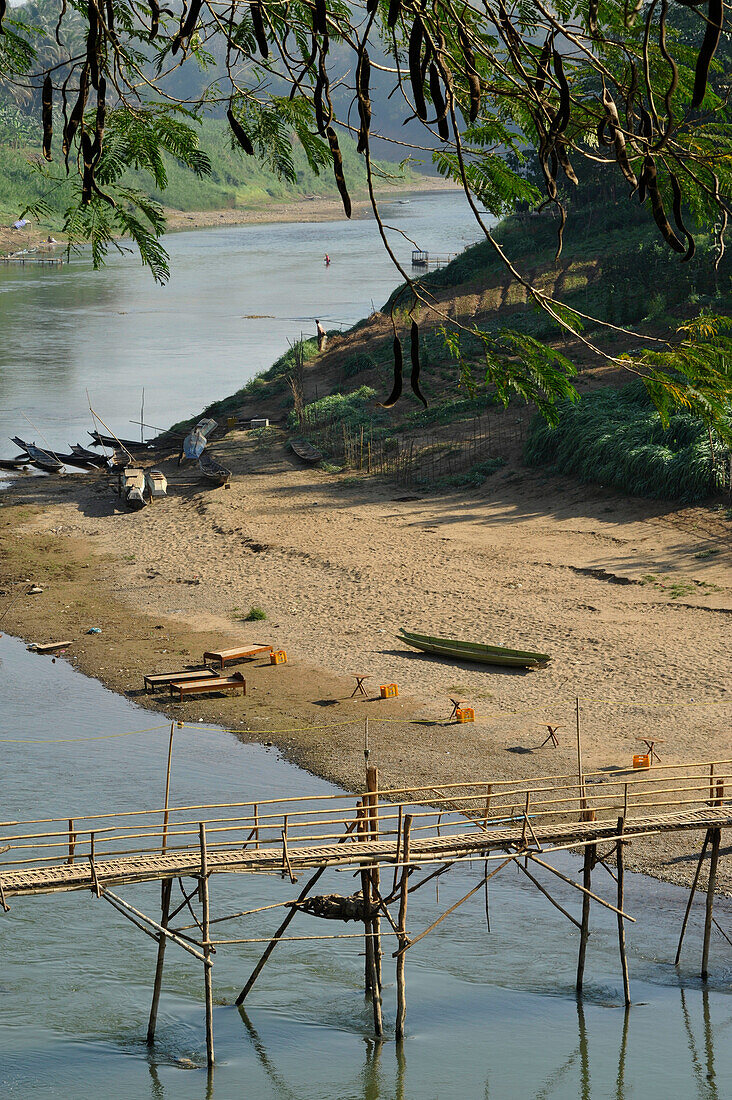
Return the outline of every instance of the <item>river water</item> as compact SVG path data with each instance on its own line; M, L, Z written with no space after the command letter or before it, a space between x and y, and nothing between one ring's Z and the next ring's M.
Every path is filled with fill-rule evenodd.
M627 928L633 1009L623 1012L614 914L594 905L584 1003L579 1008L573 992L577 944L575 929L518 873L505 869L491 887L492 930L487 932L480 892L408 953L408 1037L400 1050L390 1039L379 1047L371 1040L371 1014L361 989L363 966L358 940L280 944L247 1001L247 1017L232 1006L263 945L220 947L214 968L216 1066L212 1082L207 1083L201 965L173 946L168 948L156 1047L149 1051L144 1042L156 946L109 907L85 893L12 899L10 913L0 917L0 1089L5 1097L128 1098L299 1100L434 1100L551 1098L721 1100L732 1095L732 952L720 936L714 935L710 984L704 990L697 978L703 905L695 907L680 969L671 965L687 892L631 874L627 883L626 908L640 920ZM161 805L168 736L155 717L63 663L29 654L19 641L0 638L2 701L0 803L5 820ZM273 749L242 744L228 732L187 727L175 733L171 800L173 804L326 793L334 788L286 763ZM231 875L212 880L212 917L292 897L290 882ZM430 885L410 898L409 926L413 933L428 925L477 881L479 866L460 865L441 880L439 904ZM234 926L231 936L268 936L282 919L279 909ZM129 902L154 916L159 909L159 885L121 887ZM395 1001L390 940L385 939L385 1024L393 1035ZM332 872L322 880L323 891L352 892L351 878ZM294 935L319 934L324 924L302 915L290 928ZM552 891L575 914L579 908L576 892L554 880ZM716 914L723 928L732 929L732 905L720 900ZM599 870L592 885L612 898L614 883ZM556 864L577 875L579 863L568 855L555 855ZM41 677L43 696L30 690Z
M240 388L251 377L270 366L300 334L314 334L316 317L329 329L349 326L383 304L402 279L383 248L374 219L323 223L281 223L228 227L172 234L166 240L173 275L165 287L156 286L134 255L111 252L107 266L97 273L83 256L62 267L0 265L0 458L18 453L9 439L15 434L66 452L69 443L83 442L92 423L86 396L87 388L96 411L119 436L139 438L141 394L145 388L145 421L165 428ZM458 252L481 235L460 193L420 193L382 206L383 218L395 229L388 235L398 257L410 269L412 243L435 254ZM332 260L329 268L322 262L326 250Z

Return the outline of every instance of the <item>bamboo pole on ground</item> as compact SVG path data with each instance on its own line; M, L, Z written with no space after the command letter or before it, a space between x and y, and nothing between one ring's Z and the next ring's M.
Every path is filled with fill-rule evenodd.
M400 953L397 957L396 968L397 1004L396 1027L396 1039L400 1042L404 1037L404 1028L406 1013L406 996L405 973L406 948L408 944L406 933L406 915L407 911L410 845L410 833L412 821L412 814L404 814L402 857L404 864L401 879L399 912L398 919L399 935Z
M622 910L624 905L624 841L622 837L624 829L624 817L618 817L617 827L618 839L616 843L617 889L617 901L618 909ZM624 919L621 913L617 914L619 948L623 981L624 1001L627 1009L631 1004L628 969L626 950Z
M721 828L717 827L711 830L710 861L709 875L706 900L705 918L701 976L702 981L708 981L708 965L713 917L713 903L721 837Z
M589 928L590 898L589 893L584 892L583 899L576 985L576 993L581 994L583 990L583 985L587 943L589 936ZM585 846L583 870L583 884L585 892L591 889L591 874L596 846L595 844Z
M206 1018L206 1031L207 1065L210 1070L214 1063L213 1026L213 999L211 946L209 938L209 891L208 868L205 824L200 822L199 829L201 860L200 882L201 890L202 916L201 926L202 934L202 945L204 956L204 975Z

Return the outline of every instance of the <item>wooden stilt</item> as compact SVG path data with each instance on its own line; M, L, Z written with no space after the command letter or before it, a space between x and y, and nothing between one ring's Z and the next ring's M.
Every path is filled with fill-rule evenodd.
M201 860L201 869L200 873L202 916L201 924L202 932L202 946L205 960L204 969L206 1024L207 1065L210 1070L214 1063L213 1024L213 999L211 945L209 939L209 888L205 823L199 823L199 829Z
M378 794L378 769L374 766L368 766L366 776L366 784L369 795L369 838L374 841L379 839ZM378 987L381 991L382 981L382 960L381 927L380 916L376 915L372 919L373 943L375 970ZM371 879L372 893L378 898L380 890L380 873L378 864L371 869Z
M400 948L404 948L397 957L396 968L397 1004L396 1027L395 1031L397 1040L402 1040L404 1036L404 1028L406 1013L406 998L405 969L406 949L408 942L406 934L406 915L407 911L410 846L410 835L412 820L412 814L404 814L402 853L402 860L404 864L402 871L400 890L400 900L398 920Z
M708 829L706 832L695 874L692 884L684 916L677 950L674 965L679 965L683 942L693 901L697 887L707 847L709 843L712 830Z
M713 918L713 903L721 837L721 828L717 827L710 830L710 863L706 902L704 933L701 976L702 981L708 981L708 964Z
M624 829L624 817L618 817L617 828L618 838L616 844L617 888L617 905L619 910L623 910L624 902L624 843L622 836ZM626 949L624 919L620 912L617 916L619 948L623 981L624 999L626 1008L631 1005Z
M590 897L588 893L583 893L583 899L577 972L576 989L577 994L582 994L587 943L589 936L589 929ZM595 845L587 845L585 849L583 871L583 884L586 891L591 889L591 874L593 863Z
M152 1001L147 1032L147 1045L152 1045L154 1041L160 994L161 990L164 959L167 937L161 932L158 942L158 949ZM172 886L172 879L163 879L161 886L161 926L166 928L169 920L171 890Z

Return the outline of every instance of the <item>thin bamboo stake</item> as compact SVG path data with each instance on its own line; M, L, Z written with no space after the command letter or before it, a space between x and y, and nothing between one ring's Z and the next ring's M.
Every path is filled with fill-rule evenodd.
M618 820L617 825L618 839L616 843L617 889L618 908L622 911L624 904L624 842L622 838L624 829L624 819L621 815ZM631 1004L628 969L626 950L624 920L619 912L617 918L619 947L623 981L624 1001L627 1009Z
M210 1070L214 1063L213 1020L213 999L211 945L209 939L209 882L205 823L201 822L200 829L201 869L200 874L202 915L202 944L204 956L204 975L206 1018L206 1031L207 1065Z
M169 929L165 928L153 919L132 906L110 890L105 888L100 896L125 916L131 914L139 919L155 931L161 933L200 961L204 961L204 955L188 942ZM158 938L153 935L154 940Z
M544 867L561 879L578 890L589 898L597 902L615 913L620 913L625 919L635 923L635 919L627 913L619 909L606 900L564 874L556 868L537 857L533 852L529 851L528 855L533 861ZM594 841L588 841L585 847L585 857L590 852L590 862L595 863L593 850L596 846ZM566 850L563 848L557 848L549 851ZM567 845L566 849L574 846Z
M366 783L368 794L369 820L369 838L375 841L379 840L378 772L376 766L367 766ZM381 925L380 918L377 913L372 919L372 929L374 933L374 960L378 989L381 990L382 982L382 954L380 938ZM371 888L378 896L380 891L380 871L378 864L371 869Z
M74 857L76 842L76 834L74 830L74 823L73 819L69 819L68 859L67 860L68 864L74 864Z
M713 915L713 904L721 836L721 828L713 828L711 832L711 843L709 875L706 900L704 935L702 957L701 978L705 983L708 979L708 965Z
M582 994L587 943L589 936L589 923L591 874L593 863L595 845L589 845L585 848L583 870L583 899L579 949L576 984L576 990L578 994Z
M374 973L373 950L373 932L370 911L371 902L370 895L370 873L362 866L360 874L363 911L363 920L365 941L364 956L365 960L364 979L364 987L366 995L373 992L373 977ZM368 839L367 834L366 808L363 802L359 800L356 804L358 819L357 833L359 841L363 843Z
M166 943L166 936L161 932L158 941L158 949L151 1007L148 1025L147 1038L147 1044L152 1045L154 1041L160 994L161 990L164 959ZM167 928L169 917L172 879L168 878L163 881L161 888L161 928Z
M516 865L532 882L549 901L556 908L580 930L582 925L565 909L558 903L542 885L521 862L517 860Z
M169 801L172 759L173 741L175 722L171 721L168 751L166 776L165 795L165 804L163 824L163 831L161 851L165 853L167 846L168 829L169 819Z
M707 829L690 891L690 892L682 924L681 931L674 963L676 966L679 964L683 942L694 897L697 887L701 871L706 850L710 840L712 829Z
M406 921L408 894L408 866L402 869L399 912L398 917L400 953L397 958L396 969L397 1003L396 1025L395 1032L397 1041L403 1040L406 1014L405 954L409 942L406 933ZM410 834L412 819L411 814L406 814L404 818L403 835L403 852L405 865L409 861L410 849Z

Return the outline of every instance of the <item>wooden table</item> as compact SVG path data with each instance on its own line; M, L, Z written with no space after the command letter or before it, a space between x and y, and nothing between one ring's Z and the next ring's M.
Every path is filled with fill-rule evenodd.
M242 695L246 695L246 681L241 673L237 672L230 677L212 677L185 682L176 681L170 684L170 695L177 693L181 703L185 695L197 694L241 689Z
M218 651L206 651L203 655L204 667L208 661L218 662L220 668L224 668L226 664L237 663L241 661L251 659L260 654L270 654L273 650L272 645L250 644L249 645Z
M218 672L212 668L203 667L203 669L182 671L170 673L145 675L144 678L144 687L146 691L151 691L158 687L164 687L169 685L174 682L182 682L200 680L208 678L218 678Z

